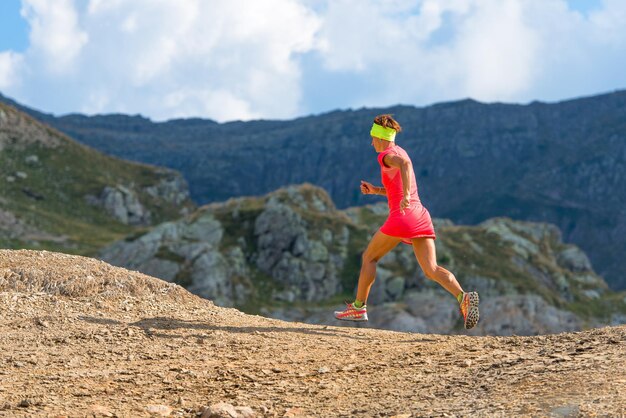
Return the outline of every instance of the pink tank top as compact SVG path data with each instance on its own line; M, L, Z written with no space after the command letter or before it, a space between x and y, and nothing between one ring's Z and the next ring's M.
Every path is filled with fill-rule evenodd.
M386 190L390 212L392 214L400 209L400 203L403 197L403 186L401 172L399 168L384 165L383 159L386 155L390 154L399 156L411 161L406 151L397 145L394 145L379 153L378 157L378 161L381 168L381 173L382 183ZM410 197L410 207L414 208L422 205L419 198L417 184L415 178L414 170L410 170L409 175L411 180Z

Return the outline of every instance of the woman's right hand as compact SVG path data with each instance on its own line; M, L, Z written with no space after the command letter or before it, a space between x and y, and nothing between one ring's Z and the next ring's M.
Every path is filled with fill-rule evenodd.
M375 188L371 183L361 180L361 183L360 188L362 193L365 194L376 194L375 189Z

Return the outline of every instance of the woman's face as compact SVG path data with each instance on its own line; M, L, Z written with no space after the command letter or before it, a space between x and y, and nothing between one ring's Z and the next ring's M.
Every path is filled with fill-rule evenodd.
M372 140L371 145L375 148L376 152L380 153L381 152L388 148L389 146L393 145L393 142L388 141L372 136Z

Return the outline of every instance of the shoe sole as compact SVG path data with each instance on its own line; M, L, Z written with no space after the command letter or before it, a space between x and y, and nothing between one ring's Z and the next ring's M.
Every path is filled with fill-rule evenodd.
M464 326L465 326L465 329L470 329L474 328L477 324L479 320L479 296L477 292L470 292L469 295L470 301L467 315Z
M336 316L334 317L338 320L344 321L359 322L366 322L368 321L368 317L365 315L361 318L340 318Z

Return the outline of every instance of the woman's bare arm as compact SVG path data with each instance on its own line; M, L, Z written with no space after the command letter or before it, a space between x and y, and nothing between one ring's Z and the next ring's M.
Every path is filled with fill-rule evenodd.
M361 180L361 186L360 186L362 194L373 194L382 195L386 196L386 189L383 187L378 187L368 182Z

